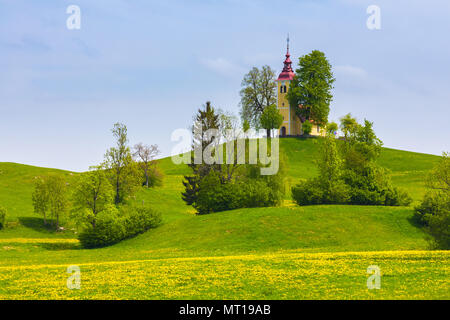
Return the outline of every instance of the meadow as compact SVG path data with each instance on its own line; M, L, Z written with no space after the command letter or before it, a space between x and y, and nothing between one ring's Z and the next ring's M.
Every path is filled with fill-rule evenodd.
M424 177L438 160L436 156L383 148L379 163L390 170L394 184L410 193L414 201L411 207L341 206L318 206L298 207L290 200L289 191L281 207L242 209L199 216L180 199L182 175L190 173L188 167L174 165L169 158L162 159L159 164L165 175L163 186L139 192L135 201L144 201L163 213L163 225L136 237L106 248L86 250L80 247L75 228L69 219L65 220L66 231L56 232L43 227L42 218L33 213L31 198L34 178L52 171L65 175L70 184L76 177L77 173L28 166L10 163L0 163L0 204L8 209L7 229L0 231L0 299L387 299L450 299L450 252L431 250L426 234L412 221L413 205L419 202L425 192ZM286 154L288 162L287 189L301 179L316 175L314 161L318 151L315 139L281 139L280 151ZM80 266L82 283L80 290L70 290L66 288L67 268L70 264ZM370 264L380 266L382 277L380 290L367 290L367 268Z

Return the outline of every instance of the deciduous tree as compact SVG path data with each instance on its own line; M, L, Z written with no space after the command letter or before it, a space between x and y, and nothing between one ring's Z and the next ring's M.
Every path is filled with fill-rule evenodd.
M276 103L276 94L275 71L268 66L264 66L260 69L254 67L244 77L241 84L242 88L240 92L241 98L241 113L242 120L247 120L254 128L260 128L260 117L266 107Z
M328 61L324 53L315 49L310 53L299 58L299 67L294 78L291 82L287 95L288 100L291 106L295 106L296 113L302 123L308 120L313 120L316 124L325 125L328 121L328 117L330 109L330 103L333 97L331 91L335 80L333 76L331 64Z
M267 132L267 137L270 138L271 136L271 130L280 128L283 122L283 117L279 112L278 108L274 105L269 105L271 106L266 107L261 116L260 121L261 125Z
M134 146L134 151L133 155L139 167L143 173L145 178L145 185L148 189L150 182L150 174L152 170L155 170L156 163L155 159L158 154L160 154L160 150L156 144L152 145L144 145L143 143L139 143Z

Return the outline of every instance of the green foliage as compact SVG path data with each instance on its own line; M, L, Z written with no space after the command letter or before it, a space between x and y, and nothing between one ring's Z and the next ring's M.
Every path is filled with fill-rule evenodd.
M310 134L312 130L313 125L312 124L310 121L306 121L302 123L302 127L303 135L307 135L306 136L310 135Z
M36 180L35 189L32 195L32 199L35 213L43 214L44 218L44 224L47 224L47 217L46 213L49 212L50 216L56 220L56 228L58 231L59 227L60 217L64 215L67 211L69 204L67 197L67 185L64 178L59 175L52 174Z
M140 176L137 164L133 160L130 148L128 145L127 128L126 126L120 123L116 123L111 131L116 140L116 146L108 149L105 155L105 161L103 165L106 171L111 184L114 188L115 192L114 200L116 205L122 203L136 192L137 188L141 185L140 180Z
M49 195L45 181L43 178L37 178L35 182L34 190L32 194L32 200L34 209L34 213L42 215L44 219L44 224L47 224L47 215L49 204Z
M244 128L242 128L244 132L246 132L250 129L250 125L249 121L245 119L243 122L242 127Z
M323 52L315 50L310 53L299 58L299 67L294 78L291 82L287 95L290 105L295 106L302 106L295 109L298 116L303 123L308 120L312 120L318 124L325 125L328 121L328 116L330 109L330 103L332 100L331 90L333 89L333 83L335 80L332 73L331 66Z
M447 210L433 215L428 216L428 226L427 230L432 237L433 237L437 247L444 249L450 249L450 210L447 206Z
M356 125L353 130L348 131L347 139L339 152L336 143L336 139L329 131L322 141L317 164L319 172L319 177L298 184L292 190L293 199L300 205L319 204L344 204L375 205L384 205L388 206L409 205L412 200L407 194L394 188L386 171L375 163L381 149L381 142L376 136L373 130L373 124L366 120L364 126Z
M162 221L160 213L153 210L150 206L141 204L143 205L132 204L127 206L121 207L121 212L124 223L127 238L143 233L152 228L156 228Z
M260 118L260 122L262 127L270 132L269 130L273 129L277 129L282 125L283 121L283 116L280 114L278 109L276 105L270 105L265 108Z
M148 177L148 186L151 187L160 187L163 185L164 175L163 173L158 166L155 165L150 168L147 173ZM144 186L146 182L144 180Z
M140 205L128 205L120 207L120 210L114 207L110 207L98 214L95 229L92 225L88 225L79 235L79 239L83 247L90 248L103 247L117 243L125 239L133 237L159 225L161 222L161 215L148 206Z
M1 207L0 208L0 230L4 228L5 227L5 223L6 219L7 211L5 208Z
M340 128L341 130L344 134L345 140L347 140L349 135L355 132L358 126L358 124L356 118L353 118L349 112L348 114L341 118L340 121Z
M193 136L191 157L191 162L189 166L192 170L192 175L188 175L184 176L185 181L183 183L185 190L182 194L182 198L188 206L195 203L198 197L198 192L199 190L198 186L202 179L206 176L213 170L221 170L220 166L205 164L207 163L196 164L194 160L195 151L203 152L208 145L212 143L213 137L207 138L202 134L211 129L219 129L220 125L220 115L216 113L216 112L209 101L207 101L203 109L199 109L195 118L192 130Z
M126 229L122 219L120 218L118 209L112 206L98 214L96 221L95 229L92 225L88 225L79 235L80 244L85 248L89 248L102 247L114 244L126 238Z
M428 233L433 237L437 247L448 249L450 248L450 153L444 153L438 164L432 170L428 177L427 184L429 191L426 193L422 202L416 209L415 217L421 224L427 226Z
M78 223L82 225L86 223L91 224L93 228L95 228L97 215L107 209L109 210L114 200L114 189L110 183L104 170L100 167L95 167L90 171L82 174L78 176L78 180L75 184L72 196L73 202L73 207L72 211L74 216Z
M241 98L241 109L240 114L243 121L247 120L249 124L258 129L260 125L260 118L265 108L276 103L276 92L275 71L268 66L264 66L260 69L254 67L244 77L242 81L240 94Z
M277 205L277 195L273 194L274 190L270 188L266 181L255 179L249 179L245 181L234 181L222 183L215 173L212 173L204 179L200 185L200 190L198 199L195 206L199 214L207 214L213 212L217 212L241 208L264 207Z
M329 134L333 134L333 135L338 131L338 127L337 123L333 122L326 124L326 133Z

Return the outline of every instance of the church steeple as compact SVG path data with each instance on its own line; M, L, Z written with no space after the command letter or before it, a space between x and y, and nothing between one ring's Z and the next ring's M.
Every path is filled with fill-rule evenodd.
M292 68L292 62L290 58L289 47L289 36L288 34L287 41L287 51L285 57L284 65L283 69L278 78L278 81L292 80L295 74Z

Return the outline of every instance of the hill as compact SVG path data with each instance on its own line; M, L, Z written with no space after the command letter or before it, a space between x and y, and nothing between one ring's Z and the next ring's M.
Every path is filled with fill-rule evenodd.
M164 186L143 191L137 195L137 201L146 201L163 213L163 225L137 237L107 248L91 250L80 249L74 230L58 233L42 228L42 220L32 212L31 197L34 177L51 172L66 175L69 181L75 176L69 172L0 162L0 204L9 210L8 229L0 231L0 267L4 272L0 272L0 297L57 298L328 298L378 298L425 297L448 298L449 253L427 251L428 245L424 233L411 222L413 210L409 207L333 206L297 207L287 198L283 206L275 208L242 209L196 217L192 208L185 205L180 197L182 176L189 173L187 166L175 166L168 157L159 161L165 175ZM384 149L379 163L390 169L394 184L409 191L416 202L424 193L423 177L438 160L437 156L388 149ZM317 173L314 164L318 149L314 139L281 139L280 151L288 156L288 186ZM74 293L59 287L58 281L66 277L65 268L72 264L82 266L87 281L83 292ZM387 290L378 294L368 293L365 287L366 269L369 264L381 264L383 272L388 276ZM415 287L425 287L430 289L408 291L403 286L406 274L417 272L417 267L429 275L417 274ZM145 280L146 288L136 285Z

